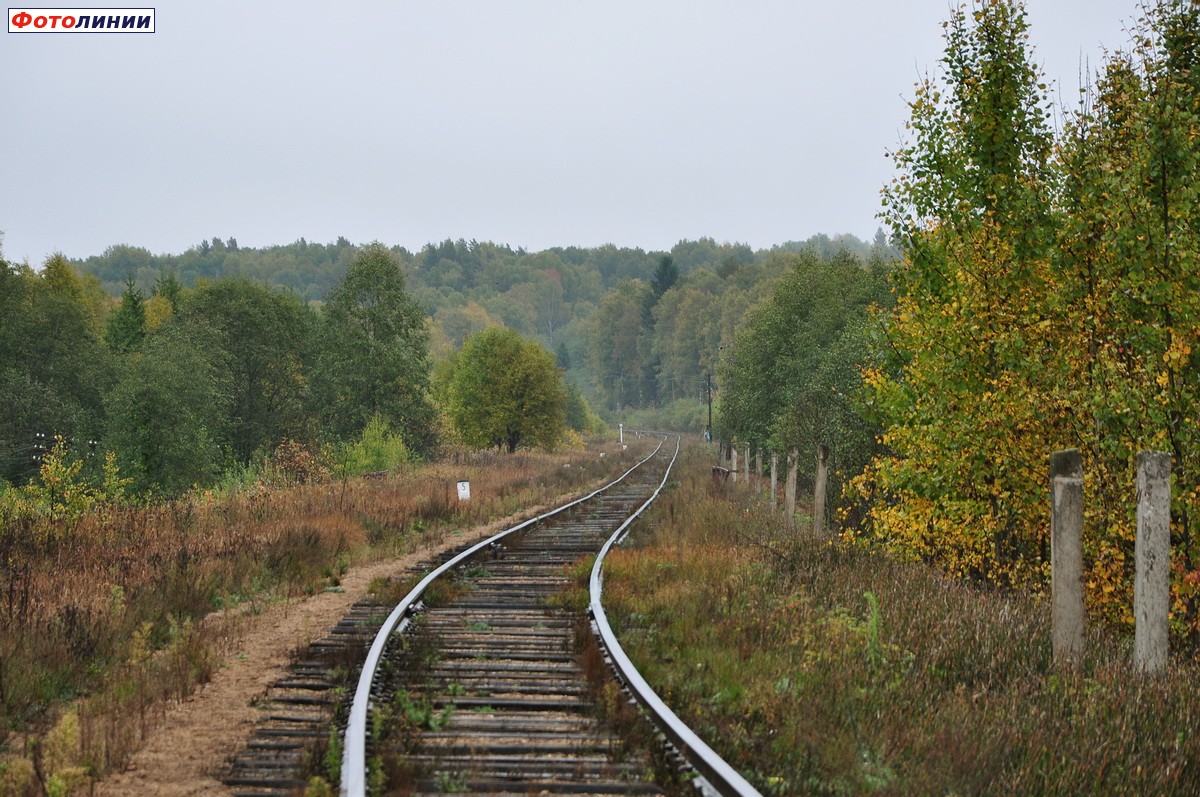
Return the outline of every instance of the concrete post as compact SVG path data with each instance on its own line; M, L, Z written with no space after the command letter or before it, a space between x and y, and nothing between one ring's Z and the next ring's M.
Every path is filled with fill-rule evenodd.
M1166 667L1168 656L1168 639L1170 559L1171 457L1169 453L1144 451L1137 456L1137 522L1135 552L1135 583L1134 606L1135 629L1134 662L1135 668L1145 673L1157 673Z
M770 474L771 478L770 485L770 496L772 513L778 508L777 496L778 476L778 453L772 450L770 458Z
M745 448L744 462L746 486L748 490L752 487L751 478L751 466L750 445L746 443Z
M825 534L826 520L825 516L828 474L827 460L828 456L828 447L824 445L817 445L817 464L813 506L813 530L815 535L821 536Z
M787 459L787 473L785 489L785 501L786 527L790 530L795 530L796 495L798 460L798 450L793 448L788 450Z
M1076 448L1052 453L1050 460L1052 505L1051 510L1052 642L1054 661L1059 665L1075 663L1083 656L1085 616L1082 545L1083 511L1083 479L1081 454Z
M623 434L623 423L619 423L619 443L622 444L624 443Z
M755 469L757 477L757 482L758 492L762 492L763 472L763 455L761 447L755 449Z
M738 453L736 445L731 443L730 449L731 451L731 463L732 481L736 484L738 477Z

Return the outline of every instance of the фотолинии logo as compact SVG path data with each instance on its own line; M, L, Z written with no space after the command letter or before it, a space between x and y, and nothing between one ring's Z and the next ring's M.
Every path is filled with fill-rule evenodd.
M8 33L155 33L155 8L33 8L8 8Z

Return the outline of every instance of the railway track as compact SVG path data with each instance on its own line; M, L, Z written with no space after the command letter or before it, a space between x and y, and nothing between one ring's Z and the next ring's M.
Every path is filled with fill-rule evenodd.
M635 795L696 790L708 795L754 795L758 793L674 716L636 672L611 631L601 601L603 556L662 489L678 451L678 441L660 446L617 481L589 495L472 546L449 552L415 572L427 574L395 608L370 598L361 601L324 639L315 643L260 702L265 716L224 780L235 796L277 796L304 791L306 773L331 771L340 756L342 795L373 793L438 793ZM569 569L597 552L587 595L578 587L583 571ZM336 721L342 693L355 695L343 733ZM358 676L361 651L371 646Z
M599 560L592 574L590 606L604 661L629 691L595 688L596 672L589 679L578 652L590 626L584 613L561 599L572 583L569 566L610 546L660 491L678 452L678 441L663 442L644 460L606 488L464 550L425 577L387 617L374 640L358 682L344 738L341 793L349 795L395 791L420 794L481 793L500 795L557 794L659 794L691 762L697 769L686 776L708 793L758 794L658 702L618 648L599 602L601 583ZM659 727L658 757L626 741L601 719L595 703L608 702L610 712L627 709L635 698Z

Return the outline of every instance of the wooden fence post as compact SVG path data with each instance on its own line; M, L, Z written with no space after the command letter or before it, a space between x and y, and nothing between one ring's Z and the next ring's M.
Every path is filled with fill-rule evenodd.
M752 488L751 479L751 468L750 443L745 444L744 462L746 486L748 490Z
M738 453L736 444L731 442L730 448L731 454L731 465L732 481L736 484L738 477Z
M1052 636L1053 661L1060 666L1078 661L1083 656L1085 616L1082 546L1082 532L1084 515L1082 462L1079 450L1071 449L1052 453L1050 460L1051 490L1052 497L1051 518Z

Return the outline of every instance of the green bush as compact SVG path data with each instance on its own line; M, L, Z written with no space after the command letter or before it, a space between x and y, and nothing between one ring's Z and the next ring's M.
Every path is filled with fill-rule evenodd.
M399 432L393 430L390 425L377 413L372 418L357 441L345 447L341 452L338 463L337 471L339 475L354 476L372 472L397 470L411 464L412 457Z

